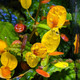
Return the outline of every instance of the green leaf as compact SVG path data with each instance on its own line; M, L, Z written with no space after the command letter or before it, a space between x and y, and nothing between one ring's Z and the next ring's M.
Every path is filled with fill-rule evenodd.
M66 76L65 80L73 80L68 76Z
M68 53L70 53L70 50L72 46L71 41L68 42L66 42L65 41L61 39L61 41L60 41L60 45L58 46L57 51L64 52L64 55L62 55L60 57L65 57ZM68 36L70 36L66 34L66 36L70 39ZM61 32L61 33L64 33L64 32ZM67 30L67 29L64 29ZM66 31L65 32L66 32Z
M41 66L43 66L43 67L47 65L49 61L49 56L48 55L43 59L41 61Z
M65 79L68 80L73 80L68 76L67 75Z
M59 68L58 68L52 65L48 68L47 72L51 75L53 72L60 71L63 69Z
M49 26L45 24L39 24L38 23L37 28L42 28L46 30L50 30Z
M33 29L33 27L34 21L29 17L28 13L27 16L32 20L27 19L30 20L26 22L27 28L28 30L29 28L32 32Z
M21 44L15 44L13 45L8 46L10 47L5 48L10 51L18 54L19 52L20 54L21 48Z
M19 39L18 34L14 31L14 27L11 23L7 22L1 22L0 20L0 39L1 39L7 42L8 46L9 45L15 40L18 40ZM7 39L5 39L6 36Z
M32 50L31 49L32 44L29 44L31 43L27 41L25 48L23 52L23 57L25 58L26 53Z
M76 66L78 70L79 69L80 71L80 63L76 62Z
M51 29L45 24L40 24L38 25L37 26L37 30L40 36L41 39L45 33Z
M75 80L76 79L76 75L74 70L70 69L67 70L63 69L64 70L54 72L49 79L50 80L56 80L54 79L59 80Z
M79 80L80 80L80 70L78 70L78 75L77 73L78 79Z
M67 63L70 65L66 68L65 69L65 70L72 69L73 70L75 66L74 67L74 62L70 63Z
M72 16L71 13L67 13L67 18L65 19L69 20L72 20Z
M71 63L69 63L69 67L70 69L74 69L74 67L75 67L73 62Z
M15 70L11 71L11 76L13 76L15 72Z
M43 66L43 70L46 71L49 66L49 56L48 55L43 59L41 61L41 66Z
M75 70L71 70L70 68L69 74L70 78L75 79L76 73L75 75Z
M48 31L40 28L37 28L37 30L39 34L41 39L42 39L43 35Z
M29 70L25 73L25 75L19 80L31 80L33 77L34 79L34 77L36 73L36 71L32 69L31 69Z

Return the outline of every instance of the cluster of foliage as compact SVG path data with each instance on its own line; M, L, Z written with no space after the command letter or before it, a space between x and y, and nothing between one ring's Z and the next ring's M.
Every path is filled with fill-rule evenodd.
M61 7L61 1L57 0L58 1L44 0L37 1L35 0L19 0L20 3L23 8L22 7L22 11L25 15L27 19L28 20L23 19L18 12L12 13L12 11L3 7L2 8L0 13L2 16L1 15L0 28L0 60L0 80L7 79L18 80L16 79L25 80L35 80L39 78L41 80L55 80L53 79L60 80L75 80L76 76L75 71L76 65L79 69L79 65L80 61L79 60L75 61L77 62L75 67L75 62L71 59L65 59L65 57L71 53L71 48L73 45L72 41L70 36L72 32L70 25L70 20L72 20L71 14L67 12L67 8L66 10L62 5ZM56 2L59 1L59 3ZM56 5L53 5L54 4ZM20 23L17 23L18 22ZM78 72L79 74L79 71ZM78 76L79 78L79 75Z

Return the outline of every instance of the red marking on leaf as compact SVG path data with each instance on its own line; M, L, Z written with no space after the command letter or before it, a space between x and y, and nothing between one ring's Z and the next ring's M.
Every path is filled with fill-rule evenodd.
M33 52L37 57L38 55L36 51L35 49Z

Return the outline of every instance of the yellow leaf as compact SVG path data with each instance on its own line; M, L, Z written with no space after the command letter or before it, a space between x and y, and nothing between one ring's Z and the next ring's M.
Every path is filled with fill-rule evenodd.
M5 42L2 40L0 40L0 54L5 51L5 49L7 46L6 42Z
M28 9L31 5L32 4L32 0L20 0L20 2L22 6L24 9Z
M60 36L58 28L54 28L48 31L48 32L44 34L42 38L41 43L44 44L47 49L47 52L50 53L55 51L60 43Z
M54 6L53 9L52 7L48 13L47 18L47 23L50 28L52 28L56 27L61 28L65 22L67 13L65 8L62 6L56 5L58 6Z
M55 64L53 65L59 68L64 68L68 67L68 63L66 62L58 62Z
M40 43L36 43L32 45L31 50L33 53L34 54L39 57L41 58L45 58L47 54L47 49L44 44Z
M3 66L7 66L11 69L9 70L14 70L16 67L18 63L18 62L15 56L11 54L8 52L4 52L1 56L1 62Z
M28 52L28 54L27 52L25 57L28 65L32 68L36 67L39 61L38 57L33 54L32 52Z

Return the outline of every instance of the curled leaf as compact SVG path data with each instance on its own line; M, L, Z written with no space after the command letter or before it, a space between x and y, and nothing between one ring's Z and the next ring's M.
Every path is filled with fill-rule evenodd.
M48 31L48 32L44 34L42 38L41 43L44 44L47 49L47 52L50 53L55 51L60 43L60 36L58 28L54 28Z
M14 70L16 67L18 63L18 62L15 56L11 54L8 52L4 52L1 56L1 62L3 66L7 66L11 69L9 70Z
M22 6L24 9L28 9L31 5L32 4L32 0L20 0L20 2Z
M36 72L41 75L45 77L50 77L49 73L45 72L45 71L40 69L36 69Z
M33 54L32 52L28 52L28 54L27 52L25 57L28 65L32 68L36 67L39 61L38 57Z
M46 57L47 53L47 50L44 44L40 43L36 43L32 45L34 46L31 47L31 51L34 52L32 53L39 57L42 58Z
M79 52L80 43L79 40L79 34L75 34L75 40L73 44L74 44L75 49L74 50L74 54L78 54Z
M68 67L68 63L66 62L58 62L55 64L53 65L59 68L67 68Z

